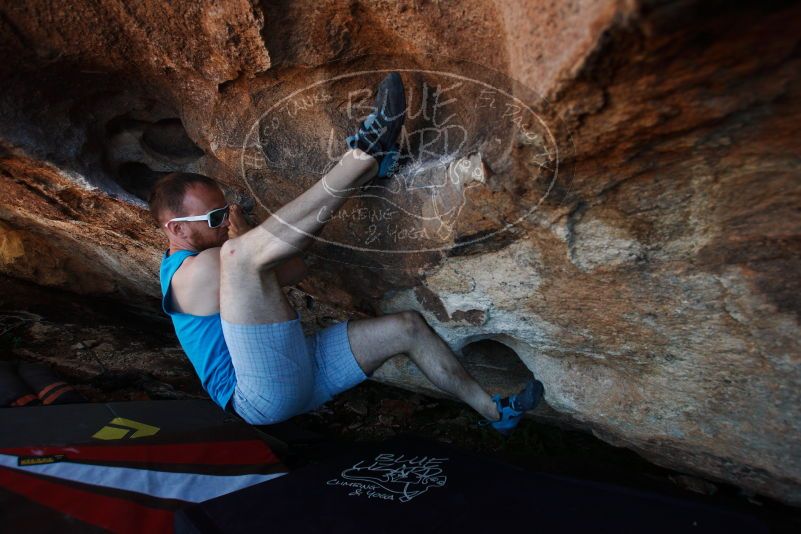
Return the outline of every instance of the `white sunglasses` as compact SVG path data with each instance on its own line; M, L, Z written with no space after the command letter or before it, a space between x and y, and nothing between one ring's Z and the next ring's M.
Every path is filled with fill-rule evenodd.
M165 227L171 222L179 222L206 221L210 228L216 228L222 225L229 214L229 205L227 205L222 208L215 209L210 211L204 215L191 216L174 218L165 223Z

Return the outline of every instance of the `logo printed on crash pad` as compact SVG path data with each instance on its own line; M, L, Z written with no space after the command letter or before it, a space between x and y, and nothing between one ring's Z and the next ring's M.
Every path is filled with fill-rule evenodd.
M325 482L330 486L344 486L351 489L350 496L363 496L385 500L397 500L404 503L427 492L430 487L444 487L447 481L444 471L443 465L449 458L437 458L425 456L410 456L384 453L376 456L374 460L361 461L341 473L340 477Z
M155 435L160 429L157 427L120 417L116 417L92 436L93 438L103 440L108 440L133 439ZM133 433L129 432L133 429Z
M22 467L39 465L56 463L65 460L66 456L62 454L55 454L57 455L43 456L20 456L18 459L17 465Z

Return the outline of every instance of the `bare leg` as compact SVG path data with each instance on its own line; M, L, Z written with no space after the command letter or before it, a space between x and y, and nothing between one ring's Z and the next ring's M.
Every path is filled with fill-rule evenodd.
M285 259L297 253L310 243L313 234L321 228L329 215L345 202L349 194L377 173L377 164L374 158L357 149L346 153L338 164L317 183L298 197L285 205L260 225L239 237L228 240L221 249L220 307L222 318L231 323L242 324L255 324L287 321L295 318L295 311L287 301L272 268Z
M407 311L372 319L350 321L348 325L348 334L352 350L362 370L369 375L391 357L405 352L434 385L469 405L484 417L493 420L499 420L499 415L496 405L489 395L464 368L447 345L430 327L418 312Z

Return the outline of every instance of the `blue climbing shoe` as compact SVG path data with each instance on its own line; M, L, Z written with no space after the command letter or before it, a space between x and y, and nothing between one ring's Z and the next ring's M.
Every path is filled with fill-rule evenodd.
M348 147L352 149L359 148L375 158L379 164L378 177L388 177L397 170L398 150L397 139L400 133L406 114L406 102L404 89L400 75L396 72L391 72L379 84L376 97L375 110L362 122L357 133L345 139Z
M485 422L502 434L507 435L517 426L522 419L525 412L535 408L542 398L544 393L544 387L542 383L535 379L531 379L526 385L518 394L503 398L496 394L492 398L496 405L501 416L498 421L489 421Z

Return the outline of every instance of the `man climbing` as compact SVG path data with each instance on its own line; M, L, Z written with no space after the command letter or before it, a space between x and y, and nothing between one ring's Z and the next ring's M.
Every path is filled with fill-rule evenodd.
M397 160L397 140L407 108L400 75L392 72L378 86L375 111L362 123L357 133L346 140L350 149L321 180L253 229L248 225L238 205L229 206L215 181L197 174L173 173L156 182L150 198L150 210L169 240L169 249L164 253L160 272L164 311L171 317L179 340L210 397L222 408L232 410L251 424L272 424L311 410L366 379L391 356L405 352L433 384L471 406L493 427L504 434L514 428L527 410L534 408L543 395L542 383L532 379L520 393L511 397L490 396L466 371L449 348L416 311L405 311L376 318L340 322L305 338L296 312L287 300L281 288L301 280L306 267L297 255L323 226L316 215L323 209L332 214L349 196L373 179L389 177Z

